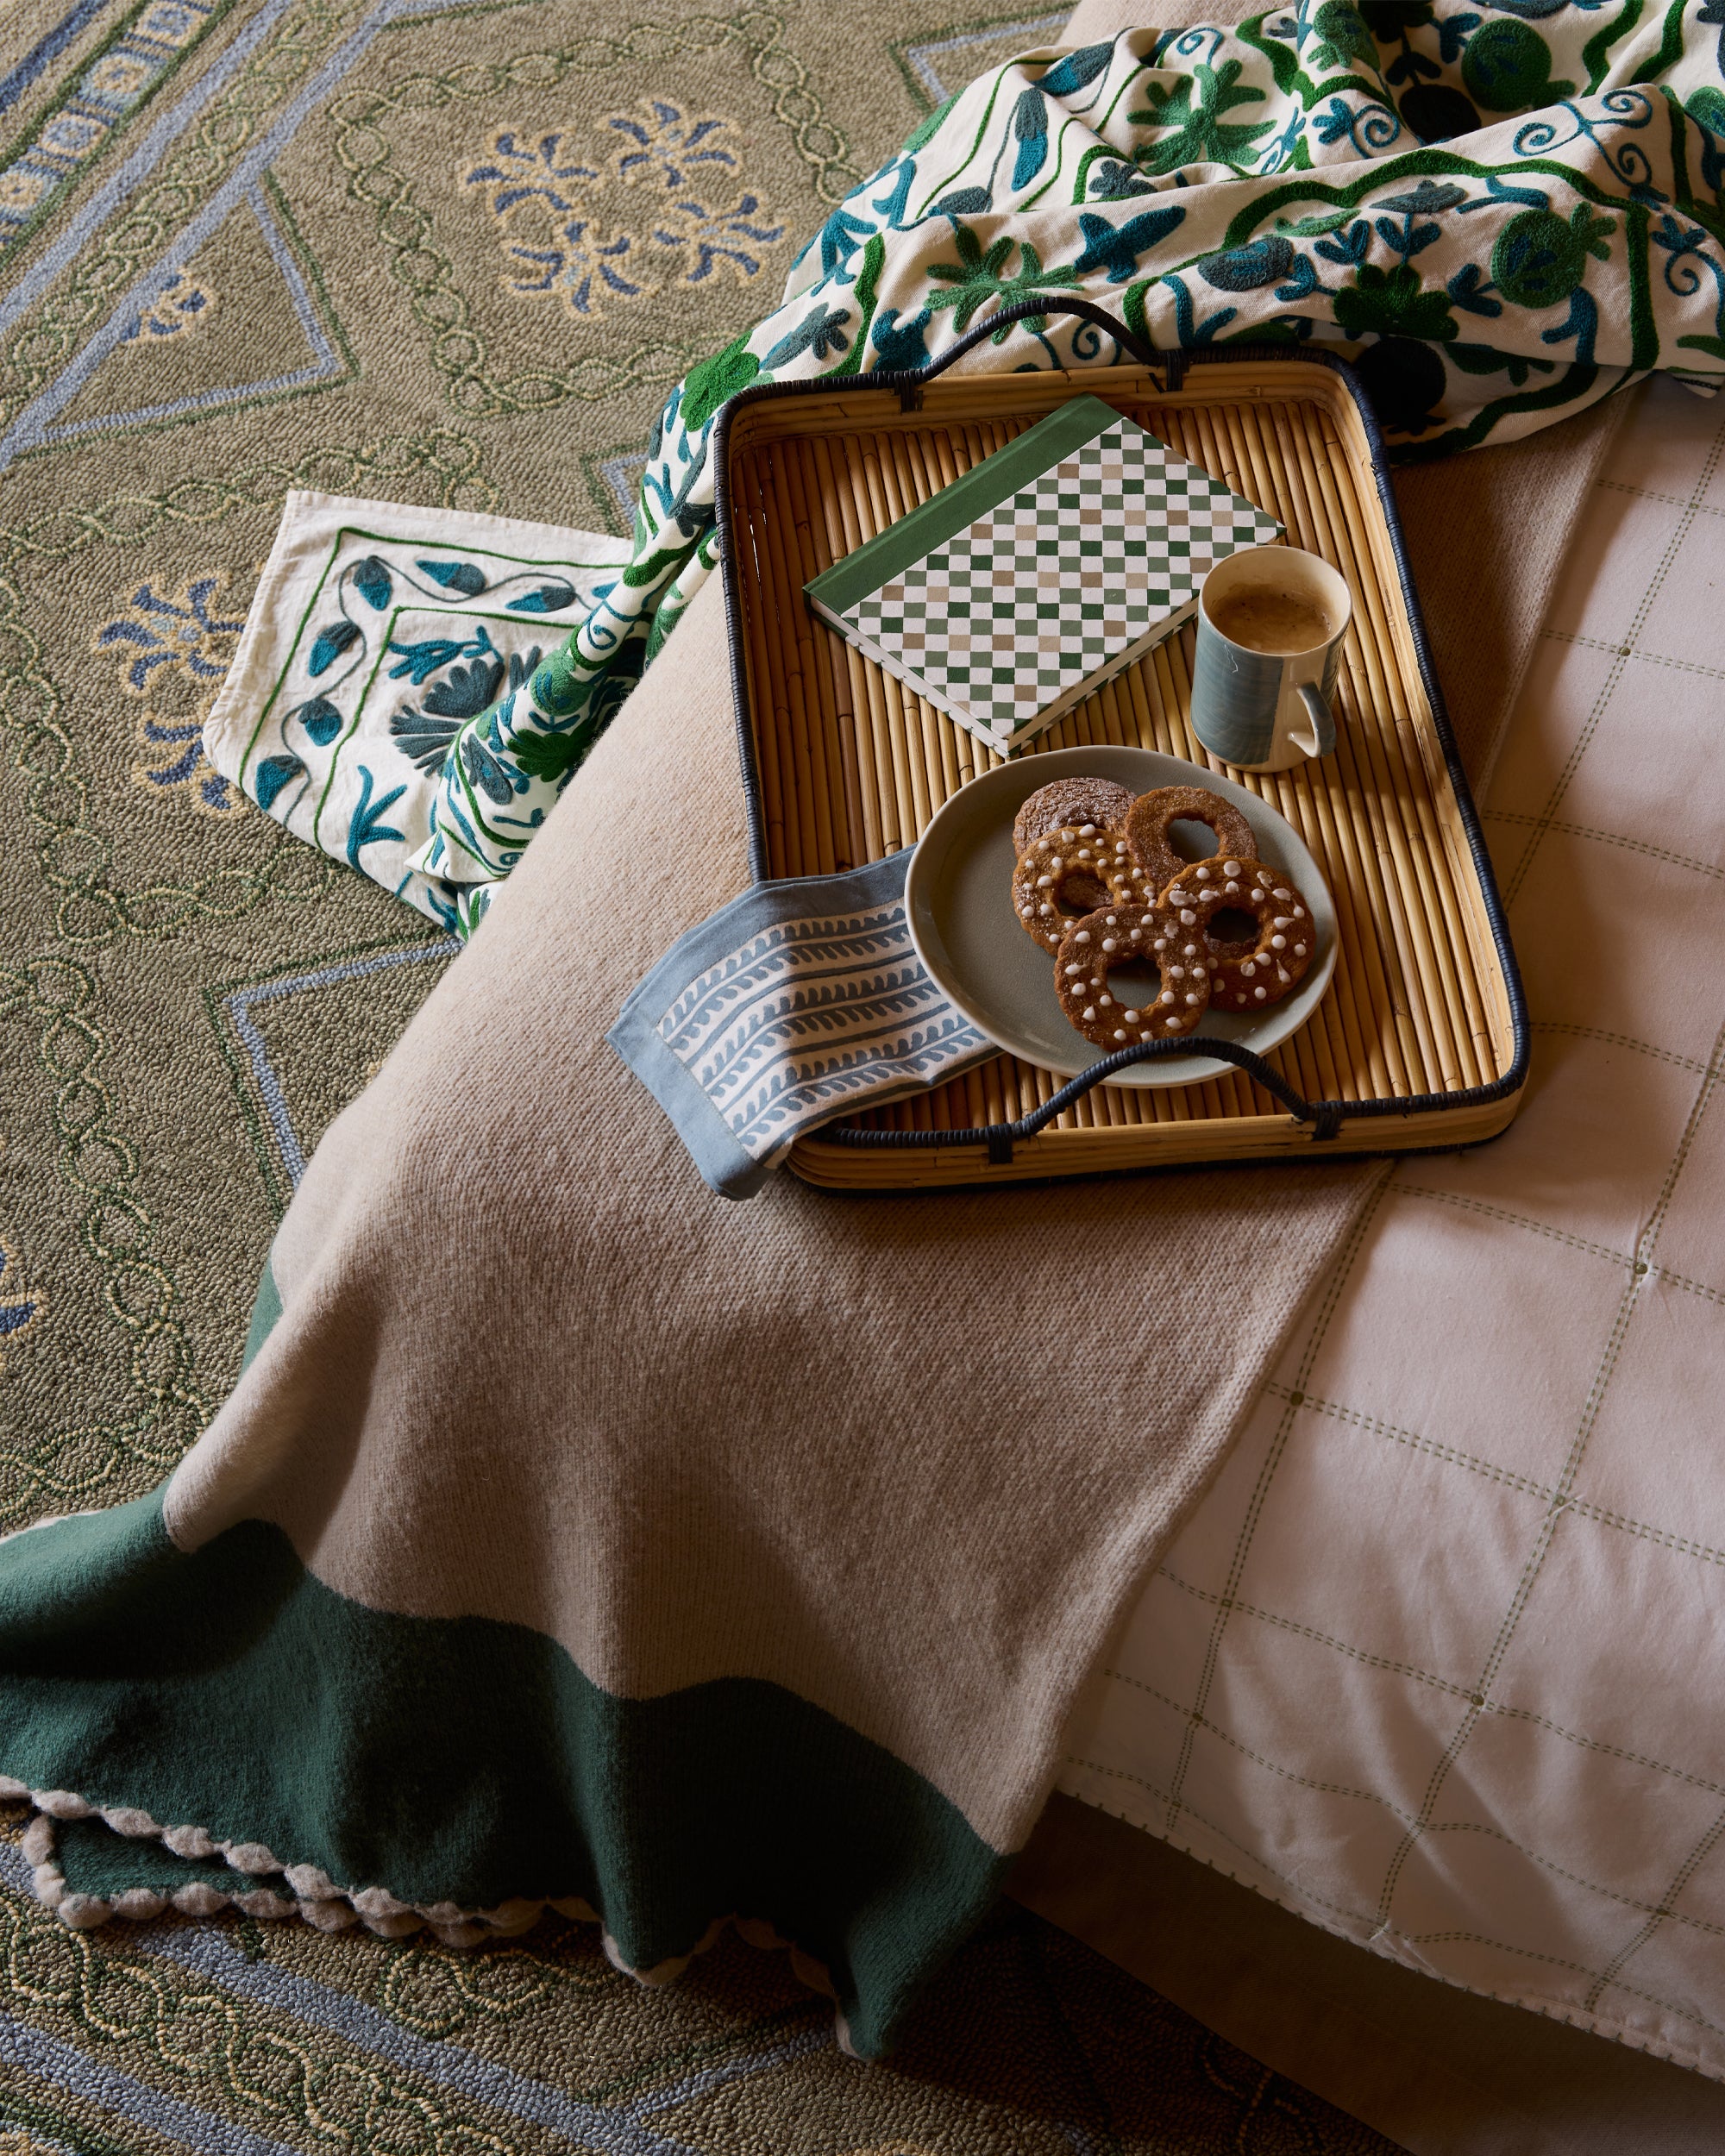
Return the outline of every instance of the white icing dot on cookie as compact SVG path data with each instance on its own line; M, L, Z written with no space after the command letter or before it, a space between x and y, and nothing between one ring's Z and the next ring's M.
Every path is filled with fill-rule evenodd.
M1056 856L1051 859L1050 865L1051 870L1057 873L1062 870L1064 866L1063 857Z
M1255 989L1254 993L1256 1000L1264 1000L1266 996L1266 991L1264 987L1260 987Z
M1167 937L1155 938L1152 943L1152 949L1157 951L1160 951L1165 949L1167 944Z
M1224 862L1224 872L1226 876L1234 877L1239 874L1241 864L1231 860Z
M1183 956L1189 958L1193 958L1198 956L1197 945L1189 944L1183 947Z
M1128 1009L1122 1014L1127 1024L1136 1024L1140 1017L1138 1012L1133 1009Z
M1088 837L1095 834L1095 826L1090 823L1087 823L1078 827L1078 836Z
M1052 914L1054 908L1051 903L1044 901L1038 910L1040 915L1046 916Z
M1286 949L1287 940L1284 936L1278 934L1272 936L1270 939L1270 947L1276 950L1281 950Z
M1201 999L1197 993L1188 993L1185 999L1186 1004L1189 1006L1194 1006L1199 1005Z
M1102 1007L1112 1007L1114 1000L1107 993L1102 993L1098 1000Z
M1297 920L1305 918L1305 914L1303 907L1297 905L1294 906L1292 918Z
M1113 914L1107 914L1105 918L1106 925L1112 927L1118 926L1118 917Z
M1077 976L1081 972L1081 967L1076 962L1069 962L1065 968L1065 972L1068 976Z
M1113 1033L1113 1037L1118 1042L1125 1042L1128 1037L1123 1030L1116 1029Z
M1189 927L1195 924L1197 916L1190 909L1182 909L1179 918L1182 924Z
M1240 968L1242 975L1251 977L1256 971L1255 962L1252 959L1247 958L1241 962Z
M1290 918L1286 916L1272 917L1272 926L1277 930L1284 930L1290 925Z
M1118 939L1111 937L1103 937L1101 947L1104 951L1113 952L1118 947Z
M1277 900L1284 903L1291 899L1292 894L1289 890L1277 887L1273 892L1274 898Z
M1182 966L1171 965L1167 968L1168 977L1171 980L1176 980L1183 977L1184 969Z
M1163 993L1158 1000L1164 1005L1172 1005L1176 1000L1172 991L1167 991Z
M1211 878L1211 872L1208 867L1204 865L1200 865L1195 871L1196 880L1200 881L1208 881Z
M1278 981L1284 985L1289 983L1291 977L1284 968L1278 966L1276 971Z
M1305 957L1307 947L1304 943L1298 943L1294 946L1294 955L1298 957Z
M1083 1018L1088 1021L1094 1021L1097 1013L1094 1006L1086 1006L1083 1011Z
M1237 881L1230 881L1223 887L1225 896L1236 896L1239 893L1239 886Z
M1075 941L1079 943L1088 943L1091 940L1090 931L1081 930L1076 932Z

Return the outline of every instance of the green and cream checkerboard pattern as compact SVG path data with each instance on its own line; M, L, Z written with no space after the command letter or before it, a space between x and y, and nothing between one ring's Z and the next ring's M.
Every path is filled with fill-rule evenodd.
M1590 500L1489 792L1484 814L1532 1008L1529 1094L1515 1125L1490 1147L1403 1163L1299 1323L1233 1457L1148 1588L1065 1774L1071 1790L1165 1836L1309 1918L1405 1965L1599 2030L1725 2079L1725 1653L1719 1619L1725 1511L1718 1438L1725 1339L1725 791L1718 597L1725 586L1725 426L1717 406L1660 383L1625 423Z
M1275 539L1281 527L1201 470L1175 456L1137 427L1123 422L1100 435L855 606L847 617L857 637L940 707L994 743L1026 738L1052 722L1081 685L1107 676L1155 636L1184 619L1209 568L1226 554Z

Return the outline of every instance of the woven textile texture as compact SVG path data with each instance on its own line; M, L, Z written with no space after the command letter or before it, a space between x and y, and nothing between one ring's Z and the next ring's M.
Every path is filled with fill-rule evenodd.
M1527 1100L1508 1134L1475 1153L1411 1160L1396 1169L1295 1332L1227 1467L1154 1578L1072 1746L1064 1785L1402 1965L1561 2017L1725 2079L1725 1747L1721 1739L1719 1385L1725 1365L1725 1278L1719 1225L1725 1189L1724 768L1720 761L1720 599L1725 589L1725 417L1659 383L1624 424L1593 493L1484 803L1484 818L1527 991L1534 1043Z
M0 13L0 1529L143 1493L169 1469L234 1382L260 1257L323 1127L368 1079L448 961L447 939L238 800L198 746L290 486L606 529L621 538L650 419L672 378L761 311L747 263L663 248L651 291L627 301L595 270L583 314L549 263L523 261L470 172L511 160L540 170L688 137L695 166L799 235L955 85L1061 20L1012 13L1006 28L919 0L757 9L678 4L380 4L380 0L10 0ZM1383 2146L1047 1929L1002 1917L969 1949L889 2066L862 2068L833 2047L828 2013L775 1958L728 1941L670 1991L644 1991L608 1968L592 1927L550 1923L528 1942L483 1955L234 1920L77 1934L31 1900L15 1807L0 1833L0 2144L8 2154L524 2156L555 2149L1061 2156L1071 2150L1356 2153ZM624 182L601 243L657 246ZM543 194L538 253L573 250ZM782 278L781 241L761 242L762 273Z

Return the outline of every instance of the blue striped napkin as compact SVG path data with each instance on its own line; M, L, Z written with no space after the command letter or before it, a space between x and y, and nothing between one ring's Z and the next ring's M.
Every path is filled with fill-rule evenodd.
M717 1193L739 1200L755 1195L797 1138L827 1121L940 1083L999 1051L937 988L915 955L902 895L912 849L908 849L856 872L759 884L686 933L630 993L607 1038L668 1114L705 1180Z

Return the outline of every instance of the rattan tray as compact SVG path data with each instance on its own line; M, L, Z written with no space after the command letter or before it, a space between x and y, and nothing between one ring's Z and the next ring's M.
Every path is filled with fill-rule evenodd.
M1431 665L1377 430L1349 369L1328 357L1244 351L1071 373L863 377L768 387L738 396L720 416L714 451L739 735L757 879L834 873L912 844L945 798L999 758L821 624L803 601L803 583L1072 395L1098 394L1281 519L1292 540L1335 563L1355 593L1337 699L1338 752L1289 773L1240 778L1294 824L1325 874L1339 915L1339 958L1333 983L1309 1023L1263 1061L1226 1045L1234 1070L1200 1084L1149 1090L1067 1080L1004 1055L941 1088L800 1140L788 1164L812 1182L859 1190L1040 1177L1270 1156L1448 1148L1493 1136L1514 1117L1527 1067L1526 1014L1500 902ZM1036 750L1103 743L1144 746L1208 764L1189 727L1190 626L1087 700L1036 743Z

